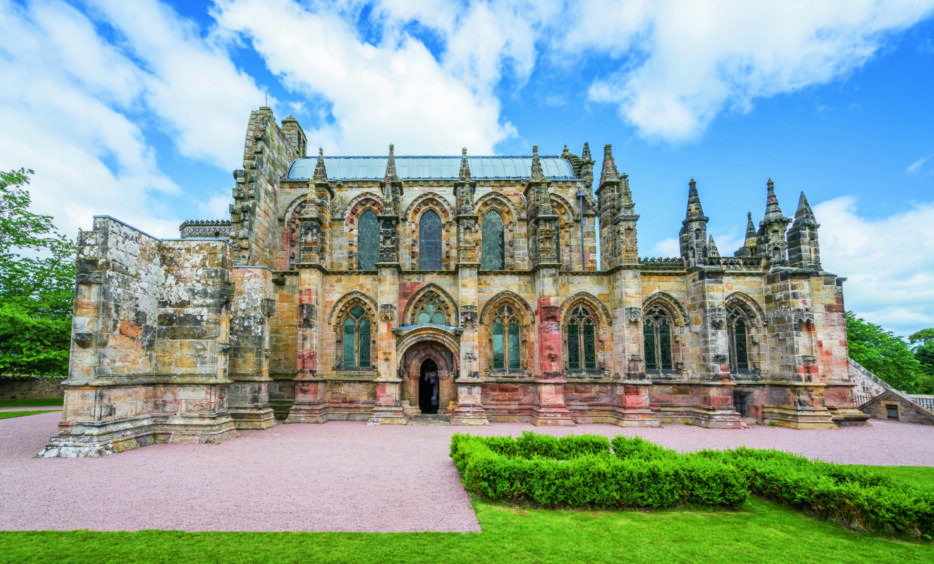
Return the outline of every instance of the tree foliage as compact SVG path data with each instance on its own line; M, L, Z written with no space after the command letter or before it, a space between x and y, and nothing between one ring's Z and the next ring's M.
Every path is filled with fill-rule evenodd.
M849 357L898 390L909 393L926 393L930 383L925 376L922 365L910 348L907 342L890 331L857 317L853 312L846 312Z
M31 199L28 188L32 170L21 169L13 171L0 171L0 376L29 375L63 375L67 373L75 274L75 242L58 231L51 216L30 212Z
M915 357L920 363L924 372L924 376L920 378L921 383L922 393L930 394L934 394L934 328L928 328L917 332L908 337L912 346Z

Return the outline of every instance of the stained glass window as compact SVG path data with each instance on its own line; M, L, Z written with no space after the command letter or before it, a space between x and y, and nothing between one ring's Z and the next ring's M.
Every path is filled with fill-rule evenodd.
M437 213L432 210L429 210L422 214L419 224L419 270L440 270L442 266L441 258L442 254L441 220Z
M518 320L513 309L509 306L502 306L496 313L492 327L493 363L493 369L521 369L520 346L520 330Z
M343 341L343 368L371 368L370 341L370 320L365 317L365 311L359 304L351 308L347 318L344 322Z
M669 370L673 368L673 361L671 341L671 319L667 312L660 307L656 306L648 309L645 314L643 327L644 345L644 354L646 366L646 370Z
M446 325L447 319L444 310L436 296L431 296L415 306L415 313L413 314L414 322L418 324L430 324Z
M646 368L646 370L658 370L655 342L655 327L649 323L645 323L643 327L644 335L644 353Z
M484 217L482 221L482 237L481 268L484 270L501 270L505 268L504 259L504 225L502 217L495 210L490 210Z
M371 210L367 210L359 217L359 223L357 251L360 270L369 271L376 269L375 265L379 257L379 226L376 214Z
M596 361L595 332L596 328L593 315L583 306L578 306L571 311L566 328L568 359L567 365L570 370L586 369L591 370L597 367Z
M747 324L744 316L740 308L728 308L728 331L730 351L730 368L732 372L749 370L748 348L747 335Z

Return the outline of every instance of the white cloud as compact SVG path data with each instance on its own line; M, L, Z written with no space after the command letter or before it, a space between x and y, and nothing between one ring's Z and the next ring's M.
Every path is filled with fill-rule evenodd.
M915 174L919 172L924 164L931 158L931 155L926 155L919 158L911 164L906 168L906 172L911 174Z
M264 103L264 93L249 75L237 69L224 49L216 45L213 36L202 38L197 28L190 22L181 18L169 8L152 0L91 0L97 12L122 34L131 52L142 61L147 71L143 76L146 103L161 121L162 128L169 132L181 155L211 163L227 171L242 166L242 152L245 127L250 110Z
M648 256L655 257L676 257L680 256L680 244L678 238L673 237L663 239L654 245L649 251Z
M917 204L909 210L886 217L871 219L858 214L855 198L841 197L814 206L814 214L821 225L820 234L822 262L825 269L848 279L845 285L846 307L868 320L892 329L899 334L905 335L926 327L934 327L934 203Z
M382 153L392 141L405 153L449 154L466 145L473 153L490 153L497 142L512 134L512 125L500 122L500 103L496 97L476 92L479 82L472 84L443 67L423 44L405 33L383 38L381 45L373 46L359 39L355 28L335 12L310 12L288 0L267 1L219 1L216 15L219 25L248 37L269 68L291 91L310 96L321 95L329 102L334 124L306 132L312 145L336 146L336 150ZM485 65L478 73L490 72Z
M0 167L7 169L21 166L37 170L31 191L36 210L54 215L60 228L72 235L79 227L89 227L91 215L104 212L120 214L123 219L155 232L164 231L170 223L156 219L159 210L146 195L153 192L176 192L179 188L157 168L152 149L147 145L140 127L116 108L130 106L141 91L139 72L130 61L98 37L91 22L71 7L61 3L38 3L25 8L3 3L0 7L0 80L4 86L0 91Z
M643 136L674 142L696 138L724 108L748 111L755 99L794 91L842 77L865 62L884 45L888 33L904 29L929 15L934 7L932 0L907 0L881 3L870 0L794 2L759 2L715 0L685 2L605 2L593 0L568 14L572 19L552 42L553 49L576 53L602 53L618 57L626 56L615 72L597 79L588 91L591 101L615 104L623 120L637 128Z

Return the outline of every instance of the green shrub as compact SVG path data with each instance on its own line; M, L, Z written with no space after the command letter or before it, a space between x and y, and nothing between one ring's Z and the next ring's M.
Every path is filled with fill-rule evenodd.
M730 463L743 472L746 482L753 493L858 529L887 532L896 532L922 538L934 538L934 493L920 490L864 468L852 468L808 459L780 451L739 448L728 452L702 451L696 456Z
M482 438L459 434L452 437L451 456L462 475L466 489L493 500L506 501L528 501L545 507L631 507L661 509L685 504L729 506L741 505L749 497L743 474L732 466L702 458L679 455L648 443L635 443L639 451L656 455L626 458L611 454L609 441L603 437L588 435L560 438L525 433L518 439L499 437Z

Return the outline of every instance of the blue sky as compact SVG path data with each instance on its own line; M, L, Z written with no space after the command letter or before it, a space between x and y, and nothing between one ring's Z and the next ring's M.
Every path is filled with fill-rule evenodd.
M175 236L183 218L224 217L230 199L231 171L240 167L248 113L268 99L279 120L292 113L304 127L311 147L322 146L327 154L383 154L392 142L399 154L456 154L463 145L473 154L528 154L533 143L545 154L559 154L565 143L576 154L587 140L600 164L603 145L611 142L617 166L629 173L640 222L640 255L674 256L690 178L696 178L711 231L724 255L740 246L747 210L758 223L765 209L765 180L773 177L783 212L792 216L800 190L806 193L820 224L824 268L846 277L847 308L904 336L934 322L934 0L794 2L703 1L679 2L542 1L460 2L408 0L316 2L236 0L170 2L113 0L0 2L0 168L35 168L34 204L70 233L90 226L92 214L110 214L158 236Z

